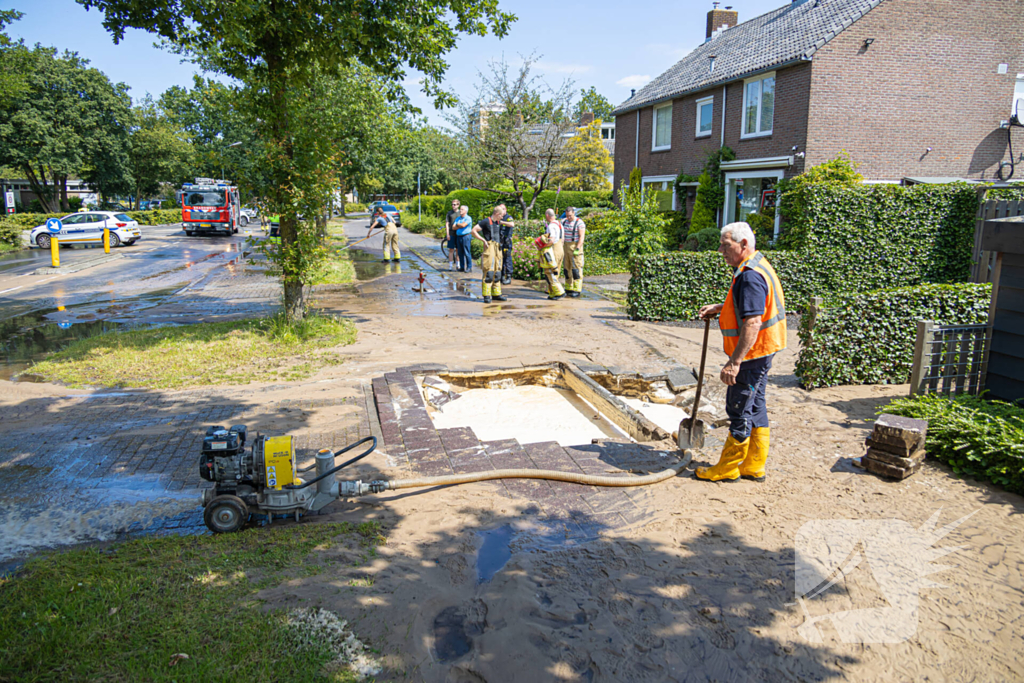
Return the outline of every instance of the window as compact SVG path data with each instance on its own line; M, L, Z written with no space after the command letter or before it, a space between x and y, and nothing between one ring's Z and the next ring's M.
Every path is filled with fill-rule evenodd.
M1019 123L1024 123L1024 74L1017 74L1015 85L1013 100L1011 108L1011 116L1016 116Z
M653 130L652 151L666 150L671 148L671 131L672 103L653 109Z
M741 137L751 137L771 134L773 126L775 81L775 73L767 75L745 81L744 89L743 114L743 125Z
M642 183L642 187L646 190L652 190L652 197L657 203L659 211L669 211L674 209L674 177L655 177L653 178L643 178Z
M713 110L713 96L698 100L696 103L696 137L710 136L712 132Z

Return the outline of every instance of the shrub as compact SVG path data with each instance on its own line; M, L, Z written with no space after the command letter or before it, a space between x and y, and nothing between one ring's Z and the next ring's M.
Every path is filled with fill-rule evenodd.
M754 213L748 214L745 220L754 232L756 244L759 248L764 248L771 244L774 240L775 210L771 208L766 208L763 213Z
M956 474L982 480L988 480L1018 494L1024 494L1024 408L998 401L989 401L965 394L949 398L935 394L923 394L895 400L880 411L928 421L926 447L928 455L950 465Z
M442 236L445 225L444 219L424 215L423 220L418 220L414 217L406 220L403 227L416 234L428 233L432 235L436 233L437 228L442 228Z
M638 167L634 167L629 174L628 186L633 194L638 193L642 187L642 179L643 175L642 170Z
M548 208L553 208L560 212L569 206L583 207L584 206L613 207L610 191L594 191L588 192L566 191L560 192L545 190L538 198L531 215L532 217L543 216L543 211ZM445 198L448 206L454 198L469 207L469 215L477 220L489 214L493 206L499 203L505 203L510 215L521 219L520 208L516 200L498 193L472 189L454 191ZM528 189L523 193L528 204L532 197L532 190Z
M182 219L182 214L180 209L161 209L150 211L131 211L123 212L133 219L139 222L140 225L164 225L180 223Z
M713 201L713 180L706 170L698 178L698 186L690 223L689 234L695 234L704 230L717 227L714 205L708 202Z
M931 320L941 324L979 324L986 321L991 297L991 284L967 284L951 285L929 284L835 297L829 306L819 312L813 330L809 329L810 317L804 316L798 334L802 344L795 371L806 388L854 384L900 384L909 381L912 366L917 320Z
M353 213L363 213L367 211L367 206L363 203L351 202L347 202L344 206L344 211L346 214Z
M539 255L532 239L514 239L512 253L514 278L531 281L542 280L544 276L539 264ZM584 269L584 277L629 272L629 259L621 256L609 256L587 248Z
M690 235L686 239L683 246L686 251L717 251L720 242L721 236L720 230L716 227L712 227Z
M22 234L23 230L20 226L4 221L0 221L0 243L9 247L23 247Z
M409 211L417 212L422 209L423 215L444 219L450 206L450 202L447 196L439 195L421 195L413 197L408 203Z
M665 241L664 229L667 221L658 211L650 189L643 189L638 194L624 189L619 191L621 210L613 213L608 217L606 226L592 237L598 248L604 254L615 256L630 256L653 253L662 249Z
M16 213L3 218L0 222L0 225L15 227L21 229L30 229L43 224L50 218L61 218L68 213L49 214L41 213L27 213Z
M723 301L730 283L731 271L718 253L673 252L639 256L632 259L631 276L627 297L627 312L632 319L655 320L694 319L701 305Z
M679 211L665 211L660 213L667 223L663 226L664 244L665 251L673 251L679 249L686 238L687 232L686 213Z
M940 185L917 185L909 187L886 185L835 186L809 183L783 193L781 210L786 219L787 230L780 237L779 246L814 254L828 254L829 268L842 284L835 291L864 291L886 287L912 285L924 282L964 282L970 274L975 220L978 204L976 190L965 182Z

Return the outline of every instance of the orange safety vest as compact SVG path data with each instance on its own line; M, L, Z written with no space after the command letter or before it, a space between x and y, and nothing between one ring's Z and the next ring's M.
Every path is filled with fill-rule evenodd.
M755 270L763 276L769 287L761 327L754 345L742 360L746 361L768 356L786 348L786 317L783 293L779 279L774 269L759 251L736 268L734 277L744 270ZM741 322L736 314L732 284L719 317L719 325L722 332L725 352L731 356L737 347Z

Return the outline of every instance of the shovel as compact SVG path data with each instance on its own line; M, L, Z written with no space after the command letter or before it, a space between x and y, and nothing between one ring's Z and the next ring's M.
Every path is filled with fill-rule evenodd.
M705 323L701 361L695 397L691 417L683 419L679 427L677 437L678 446L681 450L703 447L705 438L703 421L697 419L697 413L701 396L704 375L706 354L707 350L710 326L710 319L705 319Z

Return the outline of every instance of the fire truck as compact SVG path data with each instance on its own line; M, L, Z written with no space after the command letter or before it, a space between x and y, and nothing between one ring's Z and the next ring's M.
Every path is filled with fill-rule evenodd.
M198 233L207 233L231 235L238 232L241 206L238 188L227 181L208 178L196 178L196 183L184 183L179 193L179 197L182 210L182 227L188 237Z

